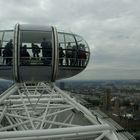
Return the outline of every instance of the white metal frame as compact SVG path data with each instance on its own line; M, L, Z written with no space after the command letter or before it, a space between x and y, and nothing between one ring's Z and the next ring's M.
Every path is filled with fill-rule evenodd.
M15 84L6 91L0 96L0 139L11 140L36 140L41 139L39 140L54 139L79 139L77 140L86 139L91 139L100 140L104 138L111 140L118 140L118 135L112 127L99 118L97 121L97 116L95 116L86 108L77 102L72 98L68 94L57 87L52 83L45 83L41 82L34 84L30 83L30 84L23 83L19 84Z

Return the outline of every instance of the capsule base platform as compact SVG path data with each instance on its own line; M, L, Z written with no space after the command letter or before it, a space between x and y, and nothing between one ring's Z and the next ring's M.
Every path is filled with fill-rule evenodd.
M33 83L19 83L21 84L16 83L13 85L3 93L1 94L0 99L0 139L7 140L55 140L65 140L63 139L72 140L94 140L92 139L99 140L128 140L128 136L131 140L136 139L126 131L125 134L120 134L116 132L117 129L112 125L104 121L98 113L94 111L90 111L79 103L72 97L70 97L68 93L56 87L54 83L48 83L40 82L35 84Z

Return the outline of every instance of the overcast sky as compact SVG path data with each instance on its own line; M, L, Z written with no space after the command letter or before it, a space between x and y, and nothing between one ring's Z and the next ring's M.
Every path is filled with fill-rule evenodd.
M15 24L16 23L27 23L38 24L53 25L59 28L66 29L75 33L79 34L85 38L89 45L91 50L91 57L90 62L86 70L74 78L77 79L86 79L90 80L105 79L140 79L140 7L140 0L10 0L8 1L4 0L0 0L0 27L7 27Z

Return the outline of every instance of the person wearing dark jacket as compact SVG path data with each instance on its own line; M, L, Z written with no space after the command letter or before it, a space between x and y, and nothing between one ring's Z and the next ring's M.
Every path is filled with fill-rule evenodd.
M33 57L39 57L40 49L38 46L39 45L37 45L33 43L32 42L32 47Z
M44 64L50 65L51 63L52 55L52 51L51 42L47 41L46 38L43 38L43 40L41 44L42 48L42 53L43 59L42 59Z
M59 62L62 67L63 64L63 60L65 55L63 51L63 50L62 46L61 48L59 44Z
M28 64L28 61L30 56L27 50L27 45L24 45L21 49L20 55L21 57L21 64L24 64L22 65L27 64Z
M3 53L4 60L6 60L6 65L11 65L12 63L12 52L13 46L12 39L10 39L10 40L6 45L4 50Z

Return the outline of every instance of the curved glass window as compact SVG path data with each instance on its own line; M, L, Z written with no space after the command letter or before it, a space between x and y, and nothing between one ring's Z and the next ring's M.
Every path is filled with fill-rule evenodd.
M89 47L85 40L81 37L77 35L75 36L76 38L77 44L78 48L77 46L78 61L78 66L86 66L88 62L89 58Z
M21 31L21 35L20 54L20 65L51 65L52 55L52 32L35 31Z
M89 48L87 44L83 38L77 35L70 34L66 33L58 33L59 50L59 66L65 66L80 67L84 67L86 66L89 59Z
M74 48L76 48L76 41L73 35L73 34L62 33L58 33L59 50L59 65L62 66L75 66L76 57L75 54Z
M8 66L13 64L12 60L13 52L13 31L2 31L4 32L0 32L0 55L1 53L0 58L0 63L1 65L5 65Z

